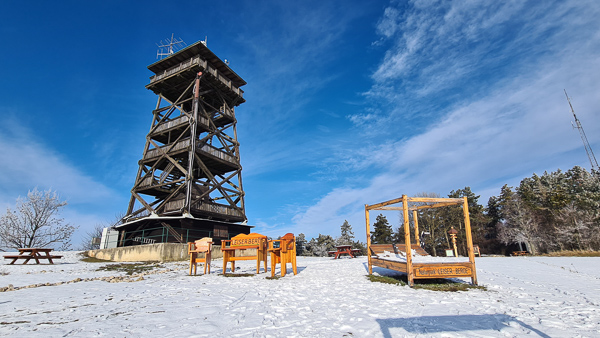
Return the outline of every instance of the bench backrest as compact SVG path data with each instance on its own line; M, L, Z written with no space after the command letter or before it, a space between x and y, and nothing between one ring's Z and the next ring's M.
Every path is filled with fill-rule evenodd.
M280 238L280 244L281 250L284 254L288 251L294 251L295 249L295 238L294 234L290 233L286 234Z
M371 244L370 249L371 247L372 254L377 255L383 254L385 250L386 251L392 253L398 254L399 251L406 252L406 248L405 244ZM424 249L419 246L415 245L411 245L411 250L415 250L419 255L423 256L427 256L429 255Z
M425 256L429 256L429 255L422 247L418 246L415 244L411 244L411 250L415 250L415 251L418 255ZM405 244L395 244L396 247L398 251L406 252L406 248Z
M231 238L229 247L231 248L249 246L255 246L260 247L264 246L267 240L267 236L262 235L257 233L252 233L248 234L240 234L235 236Z
M372 254L379 255L384 253L384 251L387 251L391 253L397 253L396 249L393 244L371 244L370 247Z

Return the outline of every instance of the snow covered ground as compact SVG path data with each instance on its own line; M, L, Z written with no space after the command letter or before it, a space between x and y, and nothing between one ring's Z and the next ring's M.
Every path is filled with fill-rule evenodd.
M148 336L179 337L201 336L262 337L400 337L408 336L432 337L600 337L600 258L486 257L476 259L478 277L481 285L487 286L488 291L475 290L454 293L412 289L408 287L370 282L367 278L367 259L298 258L298 275L289 274L278 280L265 279L271 273L245 277L226 277L219 275L221 260L213 261L213 272L209 275L188 276L186 262L165 263L145 276L110 280L114 276L125 276L122 272L96 271L104 263L83 263L75 252L67 252L57 265L0 265L0 289L12 284L14 291L0 292L0 335L20 337L77 336L135 337ZM252 272L256 263L243 261L235 264L240 267L237 273ZM394 274L389 270L375 268L377 274ZM47 286L19 288L43 283L51 283Z

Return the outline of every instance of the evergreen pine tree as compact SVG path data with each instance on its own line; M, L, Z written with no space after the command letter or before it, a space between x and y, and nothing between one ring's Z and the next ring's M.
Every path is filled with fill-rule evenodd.
M376 221L373 225L374 230L371 234L371 242L374 244L381 244L392 243L392 228L389 224L385 216L381 214L377 216Z
M346 219L341 227L341 235L336 241L338 246L339 245L352 245L354 237L354 233L352 231L352 227L348 222Z

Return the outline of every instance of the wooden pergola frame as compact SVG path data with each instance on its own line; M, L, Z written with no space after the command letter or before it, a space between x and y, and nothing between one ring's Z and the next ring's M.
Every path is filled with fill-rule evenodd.
M369 274L372 274L372 269L373 265L405 273L407 274L408 280L410 286L414 286L414 279L439 278L470 277L473 285L477 285L477 280L468 206L468 202L466 197L460 198L439 198L417 197L409 197L402 195L403 197L371 205L365 204L366 229L368 257L368 266ZM413 216L415 227L415 233L416 245L420 246L420 241L418 231L418 210L451 206L462 205L463 211L468 252L469 262L456 262L412 263L411 240L411 235L409 221L409 211L413 211ZM387 260L377 257L371 249L370 226L370 210L397 210L403 212L406 255L406 262L395 261ZM412 206L408 203L433 203L417 206Z

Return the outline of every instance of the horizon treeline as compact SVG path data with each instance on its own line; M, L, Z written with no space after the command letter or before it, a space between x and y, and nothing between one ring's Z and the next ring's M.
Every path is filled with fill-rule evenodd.
M473 193L469 187L451 191L447 196L451 198L467 197L474 245L478 245L482 254L496 254L507 255L515 251L526 251L532 254L537 254L576 250L600 251L600 173L587 171L578 165L565 172L559 170L551 173L545 172L540 176L534 173L531 177L524 178L517 187L511 187L505 184L500 190L499 195L490 197L486 207L479 203L480 196ZM418 221L422 247L433 256L444 255L446 249L452 247L448 231L452 226L459 231L457 239L459 255L466 256L467 251L462 212L460 205L451 207L419 210ZM340 229L342 234L337 238L321 234L307 242L303 233L298 236L298 255L319 256L327 256L327 252L335 250L336 245L352 245L366 255L366 244L354 239L353 227L345 220ZM392 227L384 215L379 215L372 226L371 239L373 243L404 243L404 235L402 213L398 213L398 226ZM441 197L435 193L419 193L416 197ZM413 232L414 224L411 218L410 223Z

